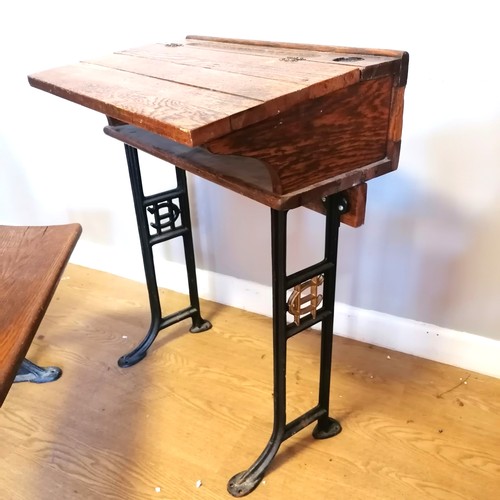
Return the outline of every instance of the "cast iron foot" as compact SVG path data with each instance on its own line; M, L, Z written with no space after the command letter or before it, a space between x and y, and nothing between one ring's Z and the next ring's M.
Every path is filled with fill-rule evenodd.
M122 368L127 368L133 366L146 357L147 353L147 350L143 350L145 351L132 352L124 355L119 358L118 362L118 366Z
M41 367L33 363L26 359L24 359L19 369L14 381L16 383L22 382L43 383L51 382L57 380L62 375L62 371L60 368L51 366L47 367Z
M342 429L341 425L338 421L334 419L329 417L326 426L322 425L318 422L314 429L312 434L315 439L324 439L332 437L340 433Z
M193 326L188 330L192 333L200 333L208 330L212 328L212 323L211 325L210 321L201 319L201 321L199 322L193 323Z
M245 478L247 471L242 471L234 476L230 479L227 486L227 490L232 496L237 497L241 497L245 496L253 491L259 484L262 480L264 476L257 477Z

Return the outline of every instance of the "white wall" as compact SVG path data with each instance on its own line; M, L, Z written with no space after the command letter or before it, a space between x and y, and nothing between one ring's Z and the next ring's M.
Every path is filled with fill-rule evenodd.
M42 224L80 221L85 229L72 261L142 280L142 268L122 145L103 134L104 116L29 87L26 74L144 43L177 41L190 34L408 50L410 58L400 170L370 183L366 226L360 229L342 228L337 299L350 305L500 340L500 106L498 49L500 45L494 2L483 0L473 2L405 2L388 0L347 2L268 2L204 1L177 2L87 1L77 11L71 3L52 0L41 2L23 0L0 8L0 224ZM199 179L191 178L191 194L199 268L261 284L270 284L269 209ZM290 271L312 262L306 256L320 254L318 236L322 231L322 216L300 209L292 216L291 234L303 239L302 249L291 248ZM165 165L146 158L148 183L171 179L171 172ZM159 250L160 261L182 262L179 245ZM203 285L203 294L221 300L222 294Z

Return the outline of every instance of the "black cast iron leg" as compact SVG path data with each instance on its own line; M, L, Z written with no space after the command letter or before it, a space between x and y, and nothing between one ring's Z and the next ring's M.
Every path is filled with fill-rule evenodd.
M273 294L273 330L274 422L272 434L264 450L255 462L246 470L235 475L229 480L227 488L230 494L236 497L242 497L253 491L262 480L267 469L277 453L282 442L312 423L318 422L312 436L318 439L331 437L342 431L339 422L329 416L329 402L333 330L334 305L338 236L340 215L347 211L347 203L341 193L331 196L325 200L327 211L325 237L325 257L323 261L291 275L286 276L286 211L271 210ZM318 405L291 422L286 423L286 360L287 352L286 343L288 339L322 321ZM303 317L298 324L287 324L287 290L310 280L319 275L323 277L323 307Z
M149 243L149 236L148 221L143 201L144 199L144 194L137 149L125 144L125 149L132 191L138 230L149 298L151 317L150 329L140 344L130 352L122 356L118 361L119 367L128 367L134 365L145 357L149 348L158 334L162 315L158 291L152 247Z
M263 478L264 474L277 452L284 438L286 419L286 289L286 220L287 212L271 209L272 251L273 312L273 343L274 409L274 423L271 437L263 452L250 468L232 477L228 483L228 491L235 497L245 496L256 488Z
M199 332L207 330L213 325L201 318L196 280L196 271L190 219L189 204L185 173L176 167L178 184L177 188L150 196L144 196L137 149L125 144L126 155L133 197L140 242L150 306L151 320L149 329L143 340L130 352L121 357L118 361L119 367L130 367L144 358L160 330L185 319L191 318L193 323L192 332ZM153 245L178 237L183 236L191 304L190 306L163 318L159 295L153 253ZM147 211L154 216L154 222L150 224L148 218ZM180 215L182 222L180 226L176 221ZM178 199L180 208L172 201ZM154 228L156 234L150 232L150 226Z
M47 367L41 367L33 363L27 359L24 359L15 377L14 383L26 382L39 383L45 383L54 381L60 378L62 374L62 370L60 368L51 366Z
M196 333L204 332L212 327L211 323L201 317L197 282L193 240L192 233L186 173L183 169L176 168L176 173L178 185L181 189L183 193L179 197L179 203L183 225L189 230L183 234L184 249L190 300L191 304L195 311L192 316L192 326L189 332Z

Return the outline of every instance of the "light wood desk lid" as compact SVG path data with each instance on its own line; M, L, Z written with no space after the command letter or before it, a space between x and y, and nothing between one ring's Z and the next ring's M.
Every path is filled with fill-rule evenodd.
M32 86L103 113L118 120L137 126L188 146L198 146L279 114L302 102L326 95L359 82L387 75L398 75L405 80L404 53L400 52L226 39L192 36L181 43L161 43L118 52L106 57L41 72L28 77Z

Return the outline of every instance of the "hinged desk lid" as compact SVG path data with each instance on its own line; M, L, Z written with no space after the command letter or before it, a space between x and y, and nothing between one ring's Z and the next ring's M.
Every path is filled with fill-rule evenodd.
M197 146L277 115L299 103L328 94L361 81L388 75L404 75L403 52L373 50L211 38L191 36L182 43L155 44L115 53L109 56L68 66L45 71L28 76L31 85L128 123L189 146Z

